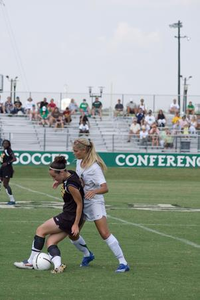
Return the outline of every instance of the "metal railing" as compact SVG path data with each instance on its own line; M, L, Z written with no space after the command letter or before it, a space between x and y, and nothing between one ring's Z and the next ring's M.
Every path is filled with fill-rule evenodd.
M152 138L151 134L143 144L138 136L133 136L128 144L128 133L114 133L110 134L108 133L90 134L84 137L90 138L94 143L97 151L104 152L163 152L180 153L184 152L191 153L200 153L200 131L197 131L196 134L189 134L185 136L182 134L171 135L172 139L172 145L166 145L164 141L161 137L158 137L159 141L158 145L152 145ZM72 133L68 128L64 128L64 130L54 132L49 128L41 128L39 132L37 132L37 138L33 139L33 132L20 133L18 132L4 132L1 137L11 140L13 150L41 151L72 151L72 147L73 141L79 137L78 131Z

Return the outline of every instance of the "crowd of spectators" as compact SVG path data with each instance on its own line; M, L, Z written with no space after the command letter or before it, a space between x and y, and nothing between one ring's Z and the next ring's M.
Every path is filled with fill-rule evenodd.
M152 146L156 147L160 146L168 148L173 147L173 137L180 134L186 136L193 134L195 134L198 128L197 116L195 114L195 107L191 101L188 102L185 115L180 115L180 109L176 99L173 100L169 108L169 113L173 116L170 125L165 114L161 108L155 115L150 108L148 110L143 98L138 105L131 98L125 107L119 98L114 108L114 118L128 116L132 116L132 123L130 126L127 142L131 142L131 138L137 138L142 146L146 145L150 142ZM66 126L70 125L73 120L73 115L78 114L80 115L80 121L77 130L79 131L79 135L89 135L90 131L90 127L89 118L96 118L97 115L102 122L102 103L97 96L92 103L91 109L86 99L83 99L79 106L77 104L73 98L67 106L62 112L57 106L53 98L48 101L47 98L43 98L43 100L36 103L30 96L23 106L19 97L18 96L12 104L11 97L7 97L6 101L3 101L0 96L0 114L27 115L32 121L36 121L43 126L47 126L62 129Z
M92 104L91 110L85 98L78 107L74 99L71 99L69 105L62 111L58 108L53 98L48 102L47 98L43 98L43 100L39 102L35 103L31 97L29 97L23 106L21 101L19 97L17 97L13 104L11 98L12 97L7 97L5 102L0 98L0 114L19 115L27 115L31 121L36 121L43 126L53 127L56 129L60 128L63 129L65 125L70 125L73 119L72 115L80 114L80 121L77 129L80 135L88 135L90 130L88 129L90 128L89 117L95 118L98 114L101 121L102 119L102 103L97 96Z
M129 129L129 133L127 142L131 142L131 138L138 140L141 146L146 146L150 143L154 147L158 147L173 148L174 136L182 136L187 137L196 134L199 125L198 124L197 117L195 114L195 107L190 100L186 110L186 114L180 115L180 109L175 98L169 108L169 113L172 117L170 122L167 127L167 118L165 114L161 108L155 116L150 108L148 111L144 103L144 99L141 99L140 104L137 106L132 100L126 105L126 109L125 111L123 105L119 99L116 104L115 108L114 117L119 116L118 111L120 108L120 115L125 115L129 116L131 114L133 118Z

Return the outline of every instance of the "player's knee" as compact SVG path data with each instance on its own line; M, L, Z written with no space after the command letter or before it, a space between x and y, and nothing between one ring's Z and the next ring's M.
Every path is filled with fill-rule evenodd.
M108 238L110 236L110 232L107 230L102 230L99 232L101 236L104 240Z
M79 235L75 236L70 235L68 236L71 241L77 241L78 240L80 236Z
M47 233L46 234L45 229L43 225L40 225L36 230L36 235L41 236L45 236Z
M3 185L6 190L8 187L8 183L3 182Z

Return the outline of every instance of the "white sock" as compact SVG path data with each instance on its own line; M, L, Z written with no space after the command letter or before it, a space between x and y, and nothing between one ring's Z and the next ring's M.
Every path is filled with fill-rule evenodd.
M40 250L35 248L34 247L34 241L33 241L32 245L32 249L29 259L28 257L28 261L31 265L33 261L33 259L38 253L40 253Z
M6 188L6 192L11 202L15 202L14 196L9 194L7 189Z
M61 256L55 256L50 260L52 261L54 265L54 269L55 269L61 266Z
M105 241L106 242L108 246L114 254L117 259L118 259L120 264L122 264L127 265L127 261L125 259L121 248L119 244L117 239L111 234Z
M71 240L70 240L72 244L74 244L75 247L84 254L84 257L86 257L90 256L90 253L87 247L86 243L82 237L80 236L79 235L79 239L75 241Z

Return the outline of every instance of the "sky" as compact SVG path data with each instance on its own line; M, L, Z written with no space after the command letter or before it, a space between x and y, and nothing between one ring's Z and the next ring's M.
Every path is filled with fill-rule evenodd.
M0 37L1 41L0 54L0 74L7 75L11 78L18 77L17 86L17 91L60 92L88 92L88 86L93 86L93 90L99 90L99 86L103 86L105 93L144 94L177 94L178 46L177 29L173 29L168 26L181 20L183 26L180 34L189 38L181 38L181 75L185 78L192 77L188 82L189 86L188 94L195 95L200 95L200 20L199 16L200 6L200 0L67 0L0 0ZM9 91L10 85L9 81L4 77L4 90ZM183 90L183 79L180 86Z

